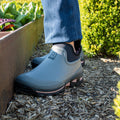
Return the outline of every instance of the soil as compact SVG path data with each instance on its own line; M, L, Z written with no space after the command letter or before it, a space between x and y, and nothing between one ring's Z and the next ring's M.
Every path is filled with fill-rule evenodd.
M86 56L86 64L84 68L83 77L84 81L80 86L72 88L66 88L65 92L59 95L55 96L40 97L36 97L19 94L14 94L14 98L10 102L5 115L2 115L1 120L115 120L116 116L114 115L114 111L112 107L113 103L113 99L115 98L118 93L116 88L117 84L120 79L120 60L116 59L108 58L87 58ZM27 72L31 70L31 60L36 57L38 56L42 56L48 53L52 45L48 45L44 44L44 37L42 37L33 55L30 59L29 63L26 68L25 72Z

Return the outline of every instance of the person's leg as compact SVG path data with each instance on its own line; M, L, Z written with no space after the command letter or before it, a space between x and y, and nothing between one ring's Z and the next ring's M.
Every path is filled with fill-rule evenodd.
M82 36L81 31L80 14L79 9L78 0L58 0L60 1L52 0L42 0L42 2L44 9L44 17L45 15L44 22L45 40L46 43L54 43L67 42L67 43L72 45L74 49L74 41L76 41L75 43L75 47L76 45L78 49L81 43ZM34 58L32 62L31 61L33 69L34 68L44 61L44 59L49 55L46 55L46 56ZM82 51L81 52L81 61L83 67L85 62L85 60L84 62ZM74 50L75 52L75 49Z
M82 70L80 58L80 51L81 51L80 47L80 43L82 38L80 20L80 16L79 12L78 1L76 0L58 0L60 1L54 0L43 0L42 3L43 3L44 13L44 22L45 38L45 42L48 43L53 43L53 46L49 54L43 62L37 67L31 71L18 76L16 79L16 85L18 85L22 87L24 86L31 89L36 93L40 95L47 95L56 94L64 90L65 86L70 82L74 81L72 80L80 78L82 75Z
M45 41L47 43L53 43L66 42L70 42L78 40L81 40L82 38L81 30L80 15L78 3L78 0L42 0L42 2L44 10L44 23Z

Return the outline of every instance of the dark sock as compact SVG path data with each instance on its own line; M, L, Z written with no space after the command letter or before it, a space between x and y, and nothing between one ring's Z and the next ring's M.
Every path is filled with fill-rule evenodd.
M81 40L78 40L74 42L74 46L76 51L76 54L80 54L82 48L81 47Z

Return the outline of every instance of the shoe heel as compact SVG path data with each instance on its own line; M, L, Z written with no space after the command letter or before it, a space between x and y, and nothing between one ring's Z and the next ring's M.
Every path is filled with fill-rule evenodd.
M84 79L82 78L83 77L79 78L76 84L76 86L80 86Z
M81 60L81 64L83 68L85 65L85 60Z
M76 87L81 85L82 81L83 83L83 78L82 77L78 79L76 79L70 82L70 87L72 87L76 86ZM75 81L76 81L76 82L75 83Z
M72 87L76 86L76 85L78 81L78 79L76 79L70 82L70 87Z

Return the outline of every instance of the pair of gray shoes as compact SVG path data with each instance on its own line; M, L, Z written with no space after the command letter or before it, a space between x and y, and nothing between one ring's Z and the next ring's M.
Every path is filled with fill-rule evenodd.
M82 65L83 65L84 65L84 61L83 52L79 53L80 54L75 54L71 45L67 44L63 44L65 45L53 45L53 46L49 54L45 56L36 58L32 60L32 65L34 69L29 72L25 73L22 74L17 77L15 81L15 87L17 92L21 92L26 93L32 95L30 94L37 96L51 95L55 95L63 91L64 91L65 87L67 86L78 85L82 82ZM81 66L81 61L82 59L82 64Z

